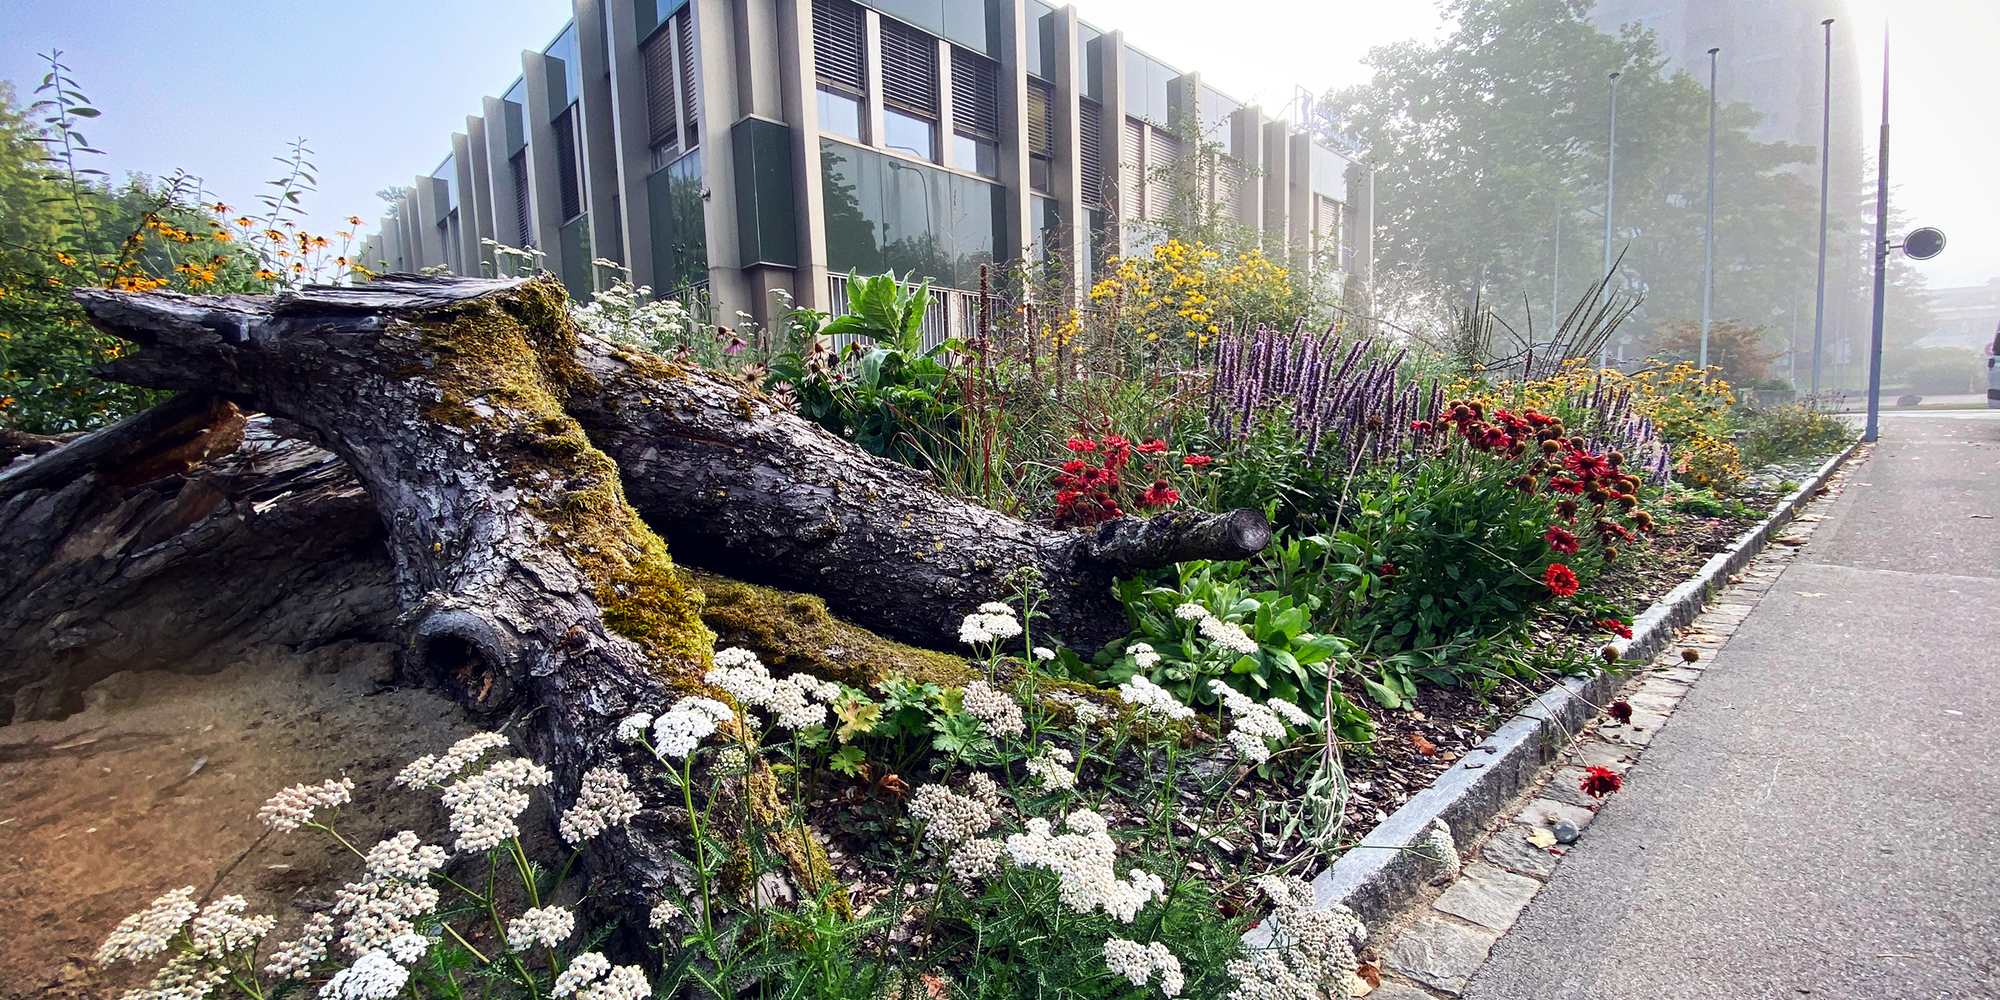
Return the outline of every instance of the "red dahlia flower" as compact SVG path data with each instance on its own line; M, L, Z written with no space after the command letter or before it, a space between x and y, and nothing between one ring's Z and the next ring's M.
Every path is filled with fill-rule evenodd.
M1550 526L1545 534L1545 539L1552 550L1567 555L1574 555L1578 550L1579 546L1577 538L1574 534L1560 526Z
M1186 455L1182 460L1185 465L1197 468L1211 464L1213 460L1212 457L1204 455Z
M1152 485L1138 497L1138 503L1142 508L1161 507L1172 505L1180 499L1178 492L1169 487L1164 479L1156 479Z
M1152 454L1166 451L1168 447L1166 442L1153 438L1148 438L1133 449L1142 454Z
M1580 588L1580 583L1574 572L1565 564L1555 563L1548 566L1543 577L1544 584L1554 596L1564 598L1570 597L1577 593Z
M1065 446L1070 450L1077 453L1088 453L1096 451L1097 443L1093 439L1078 437L1072 437L1067 441Z
M1580 789L1594 798L1602 798L1620 790L1622 783L1622 777L1607 767L1591 766L1580 783Z

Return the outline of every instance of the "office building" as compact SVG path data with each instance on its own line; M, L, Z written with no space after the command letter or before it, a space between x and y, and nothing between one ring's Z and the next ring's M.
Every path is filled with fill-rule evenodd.
M1369 179L1348 154L1135 49L1121 32L1083 23L1074 8L1017 0L574 0L574 19L547 48L522 53L523 76L471 115L436 170L419 178L365 249L363 259L401 272L436 266L475 275L490 261L482 240L536 248L577 297L613 278L590 261L614 259L662 295L705 290L721 317L741 311L766 321L773 291L783 289L801 306L841 312L845 275L890 270L931 279L954 327L964 322L983 267L1046 259L1077 262L1055 292L1077 302L1105 257L1144 248L1171 211L1170 192L1198 185L1226 217L1260 233L1264 252L1347 288L1367 282L1371 257Z

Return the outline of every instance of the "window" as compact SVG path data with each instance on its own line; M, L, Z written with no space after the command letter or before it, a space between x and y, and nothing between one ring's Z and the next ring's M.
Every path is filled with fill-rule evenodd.
M929 160L936 160L935 139L935 127L931 121L908 114L894 108L885 108L883 146Z
M694 45L692 35L691 5L681 9L672 19L679 59L679 76L682 113L682 148L691 149L699 143L695 95Z
M576 109L574 105L559 116L554 123L556 164L560 210L564 223L583 215L583 199L578 140L575 127Z
M641 47L641 56L645 78L648 140L653 153L655 170L671 160L679 141L678 108L671 29L655 32Z
M999 177L999 68L997 63L960 48L954 48L951 61L954 143L954 164L959 168L995 178Z
M862 106L859 98L822 84L817 90L819 126L822 131L858 140L862 140Z
M1054 128L1053 106L1056 98L1053 86L1030 77L1027 90L1030 186L1036 190L1049 191L1051 186Z
M516 229L516 238L513 245L522 249L533 248L536 244L531 222L529 195L529 181L526 161L527 154L524 148L509 158L509 170L513 188Z
M980 266L993 264L997 233L1006 232L1006 192L996 184L826 138L820 140L828 266L832 271L878 274L888 270L932 278L936 283L955 288L977 288Z
M995 141L960 133L954 136L954 164L958 169L970 171L991 178L999 178L999 144Z
M1101 207L1105 201L1102 165L1102 107L1097 102L1080 98L1079 117L1079 134L1081 179L1080 202L1088 208Z

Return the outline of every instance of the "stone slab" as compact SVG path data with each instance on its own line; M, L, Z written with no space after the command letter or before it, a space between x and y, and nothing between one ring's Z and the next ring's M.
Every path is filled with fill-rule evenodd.
M1367 994L1367 1000L1435 1000L1432 995L1414 987L1391 981L1384 981L1381 985Z
M1509 872L1489 863L1476 862L1465 867L1461 875L1433 904L1436 909L1497 932L1505 933L1513 924L1523 908L1533 899L1542 884L1534 879Z
M1384 966L1401 976L1425 986L1455 994L1462 992L1471 975L1483 964L1499 934L1493 931L1460 923L1432 912L1421 917L1391 944L1383 958Z
M1551 830L1559 819L1567 819L1580 829L1586 828L1596 814L1590 809L1545 798L1536 798L1512 820L1517 824Z
M1483 860L1515 872L1547 878L1554 873L1561 856L1529 842L1526 838L1528 827L1508 826L1492 834L1480 848L1479 855Z

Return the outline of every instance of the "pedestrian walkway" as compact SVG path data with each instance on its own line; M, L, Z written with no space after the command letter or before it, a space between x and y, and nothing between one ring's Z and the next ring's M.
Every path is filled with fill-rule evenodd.
M1815 507L1793 537L1813 532L1803 547L1774 546L1699 622L1685 644L1707 648L1697 670L1652 672L1630 698L1637 713L1632 727L1605 726L1577 750L1575 763L1601 763L1624 770L1625 786L1591 814L1566 771L1482 847L1464 875L1411 923L1377 942L1386 978L1376 1000L1461 995L1472 1000L1594 1000L1769 997L2000 998L2000 854L2000 677L2000 422L1902 421L1872 455L1849 468L1841 495ZM1588 825L1559 865L1517 840L1552 817Z

